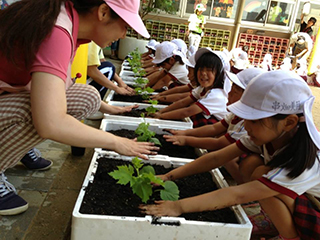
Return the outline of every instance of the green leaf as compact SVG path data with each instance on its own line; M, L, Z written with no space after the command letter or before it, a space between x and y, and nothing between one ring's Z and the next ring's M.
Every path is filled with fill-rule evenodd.
M147 202L152 194L152 185L150 184L150 180L147 178L136 178L136 180L134 184L132 185L132 189L133 193L137 194L142 200L145 204Z
M156 138L152 138L148 141L155 144L156 145L162 146L160 141L158 141L160 140Z
M132 159L132 163L137 170L139 170L143 165L142 161L137 157L136 157Z
M151 166L145 166L140 170L140 174L146 173L150 173L154 175L155 175L155 171L153 167Z
M165 183L164 181L164 189L160 191L160 196L162 200L166 200L175 201L179 199L179 190L177 186L174 182L170 181L166 181Z
M134 171L133 167L131 165L127 166L125 165L123 166L118 166L118 170L114 170L114 171L109 173L109 175L113 177L116 180L118 180L118 184L126 185L127 184L130 182L131 182Z

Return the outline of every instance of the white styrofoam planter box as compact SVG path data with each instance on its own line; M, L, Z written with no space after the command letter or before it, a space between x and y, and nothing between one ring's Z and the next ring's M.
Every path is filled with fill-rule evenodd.
M151 224L152 220L152 216L138 217L114 216L105 215L83 214L79 212L85 193L85 189L89 183L93 181L97 166L97 160L99 153L95 152L73 211L72 222L71 240L98 240L102 239L123 240L131 239L136 240L175 240L212 239L231 240L235 239L244 240L250 240L252 226L242 207L239 205L231 207L239 223L238 224L210 222L192 221L187 220L181 217L161 217L158 222L165 223L160 225L155 225ZM188 163L188 161L154 159L148 161L149 163L160 164L166 167L178 167L184 164ZM219 188L229 187L218 169L211 170L213 180ZM170 226L165 224L172 222L179 223L179 226ZM108 158L121 158L118 156L104 156ZM130 159L122 156L121 159L126 159Z
M107 118L102 119L100 127L101 130L105 131L114 130L118 130L123 129L135 131L139 124L143 122L143 119L139 118L121 118L113 117ZM163 131L163 129L170 129L181 130L190 129L191 127L186 125L182 125L181 122L171 122L173 121L167 122L159 121L157 122L151 122L149 126L149 129L157 134L161 134L168 133ZM112 151L106 150L101 149L103 148L95 148L95 151L100 152L104 154L113 154L118 155L118 154ZM150 155L149 157L150 159L157 158L167 159L172 157L165 155ZM196 147L195 152L199 157L203 154L203 150ZM195 160L190 158L190 161ZM181 158L175 158L178 159L183 159Z
M187 128L192 128L193 124L193 123L190 118L185 118L184 121L160 120L162 119L148 118L147 116L145 119L147 123L165 124L168 125L172 124L175 125L178 123L179 125L184 126ZM104 114L104 118L109 119L114 119L131 118L134 122L135 120L136 119L140 119L137 121L142 122L143 122L143 118L139 117L135 117L125 116L116 115ZM117 102L111 101L107 104L114 106L122 106L120 107L131 106L132 104L133 103L123 102ZM152 105L150 104L138 103L139 107L136 109L144 109ZM161 109L167 107L166 105L155 105L155 107Z

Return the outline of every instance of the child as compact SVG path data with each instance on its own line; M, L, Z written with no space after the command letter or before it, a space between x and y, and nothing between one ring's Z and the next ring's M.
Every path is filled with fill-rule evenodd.
M150 79L148 76L149 82L147 86L151 87L156 90L160 89L164 87L169 87L170 84L179 85L184 85L189 83L188 76L187 78L188 72L186 66L184 62L185 56L182 52L179 51L177 45L171 42L165 41L156 46L156 53L155 58L152 62L165 69L166 74L160 78Z
M228 113L226 117L217 123L212 125L207 125L197 128L182 130L170 130L168 131L174 135L164 135L164 137L169 142L173 142L173 144L182 146L187 145L197 148L203 148L209 150L217 150L225 147L235 142L246 133L242 119L236 116L232 113ZM233 83L231 91L229 93L228 104L232 104L240 99L244 90L249 82L255 77L264 72L262 69L256 68L249 68L251 69L246 69L236 75L229 72L226 73ZM231 162L227 162L224 166L229 173L238 184L243 183L242 177L239 172L238 157Z
M265 55L261 64L261 68L266 71L270 71L273 70L272 65L272 55L268 53L266 54Z
M227 91L225 91L225 70L224 70L229 63L223 60L223 52L213 51L208 48L202 48L197 51L195 58L196 63L195 70L195 79L200 86L193 90L189 96L174 103L155 114L155 117L163 119L182 119L186 117L191 117L194 128L208 124L212 124L218 122L227 114L226 106L227 102Z
M195 57L193 54L190 58L185 60L186 64L188 68L188 78L190 82L186 85L178 86L175 87L162 92L156 95L154 95L153 99L161 102L172 103L179 100L189 96L190 95L190 91L197 87L197 84L194 77Z
M313 122L311 111L314 98L308 85L295 73L278 70L261 74L250 83L239 101L227 108L236 115L245 119L244 125L248 135L229 146L217 151L205 155L188 164L178 168L161 177L165 179L175 179L202 172L215 168L249 150L255 153L251 157L249 166L253 167L250 182L236 186L222 189L195 197L183 199L175 202L167 201L159 201L154 205L141 206L142 210L149 214L161 216L177 216L183 213L211 210L258 200L261 206L268 215L279 233L278 239L319 239L320 229L320 211L313 206L306 196L311 195L313 199L320 198L320 168L319 157L320 137Z
M154 65L152 62L154 59L156 49L155 47L160 43L153 39L149 41L146 47L148 50L147 52L142 54L141 57L141 59L142 67L146 69L146 72L151 72L149 68L153 69ZM148 68L148 71L147 70Z

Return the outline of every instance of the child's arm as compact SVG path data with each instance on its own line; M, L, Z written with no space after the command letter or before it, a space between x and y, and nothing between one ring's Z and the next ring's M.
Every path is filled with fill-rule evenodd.
M189 96L191 94L188 92L185 92L181 93L176 93L168 95L162 96L161 96L158 98L157 99L158 101L163 102L172 103L180 100Z
M161 96L165 96L170 95L176 93L182 93L186 92L189 93L190 89L191 88L187 85L182 85L184 86L178 86L165 91L158 94L153 97L154 98L160 97ZM157 100L159 99L155 99Z
M215 168L222 166L229 161L230 161L236 157L240 156L245 152L238 148L235 142L232 144L219 150L206 154L187 164L177 168L171 171L166 174L160 177L164 180L173 180L178 179L192 175L209 171Z
M147 87L151 87L160 79L167 75L167 71L166 71L163 69L160 70L149 75L147 78L149 81L147 85L145 86Z
M198 106L199 105L193 104L188 107L181 108L170 111L166 111L165 113L160 113L157 117L161 119L181 119L195 115L204 111Z
M196 128L183 130L168 130L171 134L176 135L192 136L199 137L215 137L219 136L227 131L227 128L219 121L220 122L211 125L207 125Z
M194 100L189 96L176 102L170 105L169 106L158 111L158 114L162 114L168 112L181 108L183 108L189 106L193 103L194 103Z
M168 142L172 142L174 145L185 146L185 145L197 148L202 148L210 150L218 150L227 146L230 145L230 141L224 136L218 137L220 138L204 137L200 137L202 138L190 136L186 136L172 135L174 136L168 135L164 135L164 137Z
M183 199L176 201L156 201L156 204L152 205L144 205L140 206L140 209L147 214L159 216L178 216L184 213L197 212L210 211L219 209L235 205L268 198L278 195L279 193L266 186L266 185L257 180L236 186L224 188L204 194L193 197Z

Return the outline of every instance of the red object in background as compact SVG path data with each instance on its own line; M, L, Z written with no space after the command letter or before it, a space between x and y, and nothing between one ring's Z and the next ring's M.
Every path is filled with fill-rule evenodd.
M81 73L77 73L75 79L83 77L82 76L82 74Z

